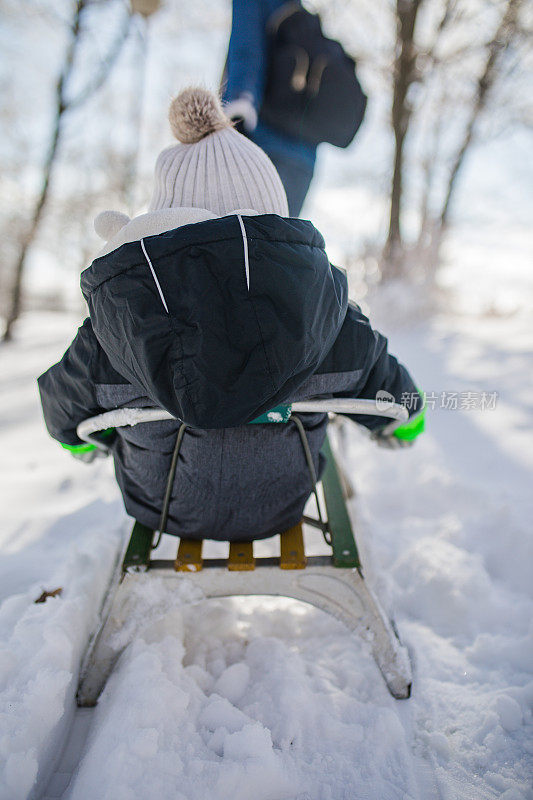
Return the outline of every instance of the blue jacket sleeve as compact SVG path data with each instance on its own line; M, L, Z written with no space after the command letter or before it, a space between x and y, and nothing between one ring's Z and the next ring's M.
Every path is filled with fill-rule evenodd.
M267 61L267 41L266 26L269 17L277 8L284 4L285 0L232 0L232 27L226 67L226 83L223 95L224 101L229 102L246 93L250 95L257 109L261 104L266 81Z

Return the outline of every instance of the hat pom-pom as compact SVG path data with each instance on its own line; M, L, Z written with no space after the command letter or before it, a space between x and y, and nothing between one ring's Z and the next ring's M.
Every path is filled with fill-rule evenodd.
M98 214L94 221L94 228L99 237L107 241L114 237L124 226L130 222L130 217L124 213L108 210Z
M224 114L220 100L214 93L202 88L189 88L182 91L177 97L172 100L169 110L169 122L174 135L182 144L193 144L210 134L231 126L231 122Z

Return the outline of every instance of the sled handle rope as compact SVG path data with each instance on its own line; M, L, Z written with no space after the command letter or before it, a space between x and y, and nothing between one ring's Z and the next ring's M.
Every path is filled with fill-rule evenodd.
M291 412L302 413L329 413L378 416L389 418L393 420L383 432L388 436L397 426L407 421L409 414L406 407L396 403L356 398L334 398L336 399L296 401L289 405ZM95 433L115 427L133 426L143 423L176 419L169 412L163 409L147 408L122 408L103 413L84 420L77 427L77 434L80 439L95 446L104 452L108 452L110 448L106 444L94 437Z

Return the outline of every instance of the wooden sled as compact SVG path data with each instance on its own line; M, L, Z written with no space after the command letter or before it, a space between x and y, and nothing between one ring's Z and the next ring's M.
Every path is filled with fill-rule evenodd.
M161 613L168 612L173 597L180 598L180 581L192 581L202 597L210 598L243 595L269 595L289 597L308 603L332 615L366 640L391 694L398 699L409 698L412 679L411 667L406 649L401 644L394 626L365 582L351 522L347 510L342 478L327 438L323 450L327 463L321 480L326 509L325 520L320 498L314 485L319 519L304 517L301 523L281 534L279 557L255 558L253 541L229 544L228 559L203 559L201 540L180 539L175 560L151 558L157 533L136 521L120 570L112 585L102 616L102 624L90 643L82 670L77 696L78 706L94 706L121 652L140 632L143 620L149 622L157 611L150 607L144 587L147 581L163 578L166 596ZM79 437L91 442L92 433L114 426L171 418L167 412L151 409L120 409L85 421L78 428ZM293 403L291 412L322 411L382 414L402 422L407 414L403 407L392 404L384 410L371 401L336 400ZM332 550L330 554L321 556L305 556L302 523L319 526ZM289 414L288 419L299 423L299 418Z

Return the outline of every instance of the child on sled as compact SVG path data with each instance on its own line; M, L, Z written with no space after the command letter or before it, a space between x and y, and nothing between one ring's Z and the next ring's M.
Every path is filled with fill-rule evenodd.
M104 212L94 221L97 232L107 241L101 253L83 273L80 284L90 312L61 361L38 378L47 430L74 455L89 461L98 451L79 440L75 429L82 420L108 410L131 407L164 407L175 419L117 429L108 440L114 460L116 475L128 514L154 530L158 525L178 429L186 423L170 497L166 532L184 537L239 541L272 536L298 523L312 488L299 434L295 425L248 424L279 405L309 398L374 398L382 391L399 403L406 395L413 399L408 423L387 434L383 417L353 417L371 430L377 442L391 447L411 443L423 428L423 403L407 370L388 353L386 339L375 331L357 306L349 301L345 274L328 263L321 234L308 221L289 218L285 193L277 172L263 151L231 127L216 96L199 88L183 91L171 104L169 119L178 144L165 149L157 159L154 191L148 213L131 219L117 212ZM323 469L321 449L329 420L325 413L306 413L301 418L317 475Z

